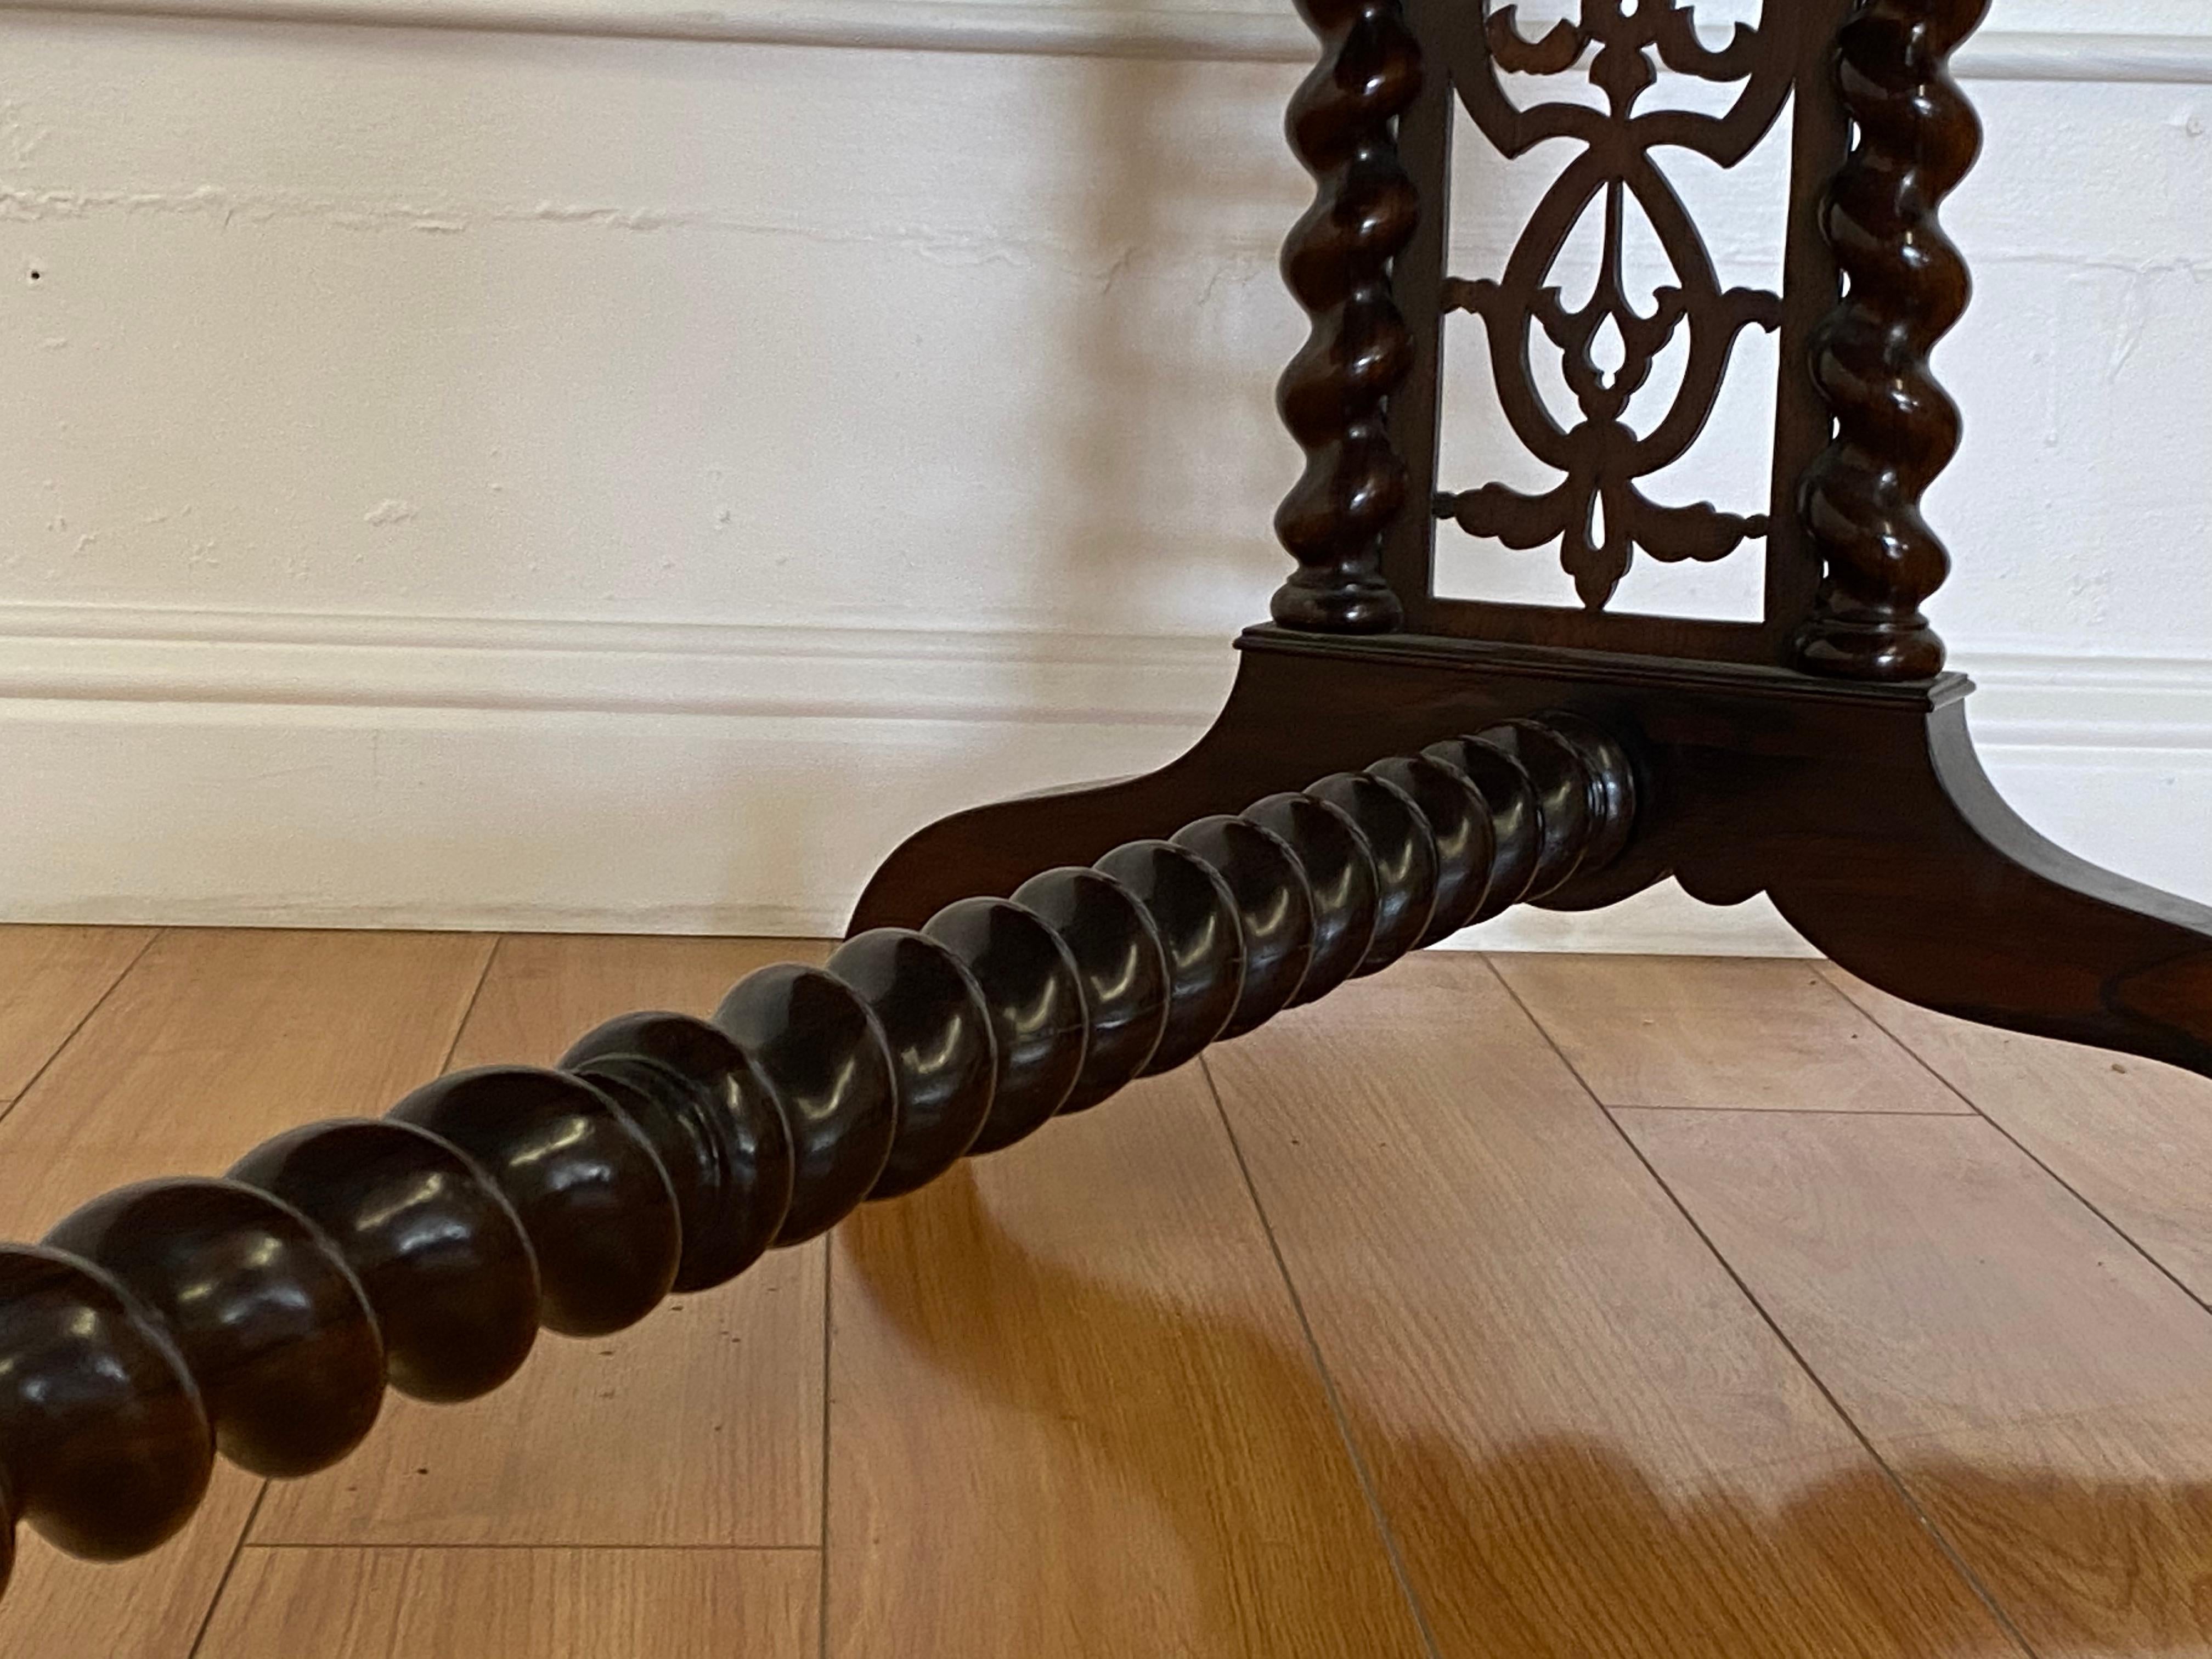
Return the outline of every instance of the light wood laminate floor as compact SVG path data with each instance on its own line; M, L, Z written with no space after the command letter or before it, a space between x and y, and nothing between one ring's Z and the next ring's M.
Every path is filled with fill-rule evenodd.
M323 1476L273 1486L226 1470L194 1526L154 1557L122 1568L68 1563L29 1537L0 1622L0 1659L1573 1659L2212 1655L2212 1084L2153 1065L1978 1030L1911 1008L1819 963L1434 955L1406 963L839 1230L610 1340L544 1342L517 1382L475 1405L434 1409L393 1399L368 1447ZM824 948L787 941L0 928L0 1237L30 1237L93 1193L154 1173L214 1172L280 1127L374 1111L448 1065L548 1060L604 1016L647 1006L702 1011L751 966Z

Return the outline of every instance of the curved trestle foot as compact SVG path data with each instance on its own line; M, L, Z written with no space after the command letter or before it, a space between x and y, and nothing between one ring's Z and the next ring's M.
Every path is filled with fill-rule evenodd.
M1956 706L1932 717L1924 757L1871 814L1843 780L1823 805L1832 825L1826 858L1771 888L1778 908L1808 940L1859 977L1906 1000L1971 1020L2145 1056L2212 1075L2212 910L2104 870L2058 848L2021 820L1998 795L1977 760Z
M1996 793L1975 758L1963 709L1971 685L1960 676L1904 685L1856 685L1773 669L1498 646L1412 635L1343 641L1261 628L1246 635L1239 679L1221 718L1188 755L1149 776L977 808L921 830L888 860L860 900L859 926L877 926L928 913L954 882L986 885L1041 862L1081 859L1136 826L1214 810L1345 760L1363 744L1419 750L1442 736L1557 710L1577 712L1629 744L1641 799L1634 844L1618 860L1594 860L1537 902L1549 908L1595 909L1673 876L1695 897L1730 905L1765 892L1808 940L1862 978L1913 1002L1985 1024L2136 1054L2212 1074L2212 909L2116 876L2060 849L2023 823ZM1533 777L1541 757L1519 757Z
M59 1223L40 1246L0 1247L0 1587L21 1519L76 1554L111 1559L149 1550L180 1528L204 1495L216 1451L261 1474L295 1477L335 1463L371 1432L386 1386L428 1401L466 1400L500 1386L523 1364L539 1328L594 1337L634 1324L669 1293L723 1284L770 1249L817 1237L865 1200L910 1191L970 1153L993 1151L1464 925L1614 856L1628 843L1637 795L1626 755L1598 726L1569 715L1454 733L1417 752L1204 812L1170 839L1146 838L1179 820L1158 817L1000 897L954 895L905 928L860 932L818 969L779 964L741 981L709 1021L668 1012L624 1016L582 1037L555 1069L495 1066L452 1074L415 1091L383 1119L323 1122L253 1151L223 1178L152 1181L99 1198Z

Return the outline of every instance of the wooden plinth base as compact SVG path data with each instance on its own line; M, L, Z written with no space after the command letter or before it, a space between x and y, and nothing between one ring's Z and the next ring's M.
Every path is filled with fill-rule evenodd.
M1619 860L1542 900L1547 908L1596 909L1671 876L1698 899L1731 905L1765 891L1808 941L1855 974L1910 1001L1979 1022L2142 1054L2212 1074L2212 910L2099 869L2046 841L2003 804L1975 758L1964 711L1972 684L1958 674L1907 686L1857 686L1778 670L1499 646L1419 635L1338 639L1261 626L1243 636L1240 676L1218 720L1188 754L1152 775L992 805L945 818L909 838L884 863L859 901L852 929L919 925L944 904L975 893L1006 894L1041 869L1092 861L1111 848L1391 754L1519 717L1567 709L1593 719L1631 748L1641 799L1635 842Z

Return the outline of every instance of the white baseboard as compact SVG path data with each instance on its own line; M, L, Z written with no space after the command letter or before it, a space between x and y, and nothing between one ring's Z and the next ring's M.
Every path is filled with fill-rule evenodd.
M0 823L0 916L19 921L821 934L837 932L866 874L907 831L948 811L1020 791L1148 769L1186 748L1218 708L1235 669L1225 640L929 634L907 631L10 607L0 611L0 755L6 757L10 809ZM2212 661L2014 655L1969 661L1985 685L1972 708L1992 772L2027 817L2087 855L2186 892L2212 893L2202 827L2212 821ZM1765 903L1713 910L1668 888L1592 916L1518 912L1469 938L1490 947L1771 954L1802 948Z
M1109 636L741 624L167 610L83 605L0 605L0 698L555 714L1090 723L1185 727L1216 706L1235 665L1231 644L1218 636Z

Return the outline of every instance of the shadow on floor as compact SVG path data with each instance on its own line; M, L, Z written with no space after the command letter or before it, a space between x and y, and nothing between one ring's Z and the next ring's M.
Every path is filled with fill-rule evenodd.
M1587 1437L1541 1438L1483 1455L1433 1431L1407 1433L1352 1399L1342 1402L1353 1443L1376 1471L1416 1598L1444 1659L1495 1655L1547 1659L1843 1654L1899 1659L2020 1652L2014 1638L1975 1598L1880 1466L1808 1468L1800 1486L1759 1477L1788 1497L1772 1507L1724 1493L1662 1490L1596 1427ZM1059 1492L1110 1468L1160 1516L1164 1552L1181 1554L1191 1655L1376 1654L1371 1633L1345 1628L1344 1564L1324 1557L1274 1564L1267 1605L1254 1605L1247 1558L1303 1547L1297 1532L1238 1536L1239 1510L1197 1472L1221 1464L1220 1437L1261 1490L1296 1490L1342 1451L1285 1426L1311 1424L1317 1373L1307 1353L1165 1300L1131 1294L1037 1259L997 1224L965 1166L920 1195L865 1211L840 1231L839 1296L864 1296L912 1352L994 1402L1016 1407L1047 1437L1048 1467L1023 1471L1024 1486ZM2212 1486L2145 1480L2101 1484L1942 1460L1902 1466L1903 1483L1930 1508L2039 1653L2197 1654L2212 1649ZM1233 1402L1193 1398L1189 1353L1228 1343L1244 1395ZM1012 1318L992 1287L1012 1283L1048 1319ZM957 1264L956 1295L916 1263ZM1085 1356L1108 1356L1111 1374L1071 1377ZM976 1654L998 1651L988 1632L971 1632ZM917 1253L918 1228L945 1249Z

